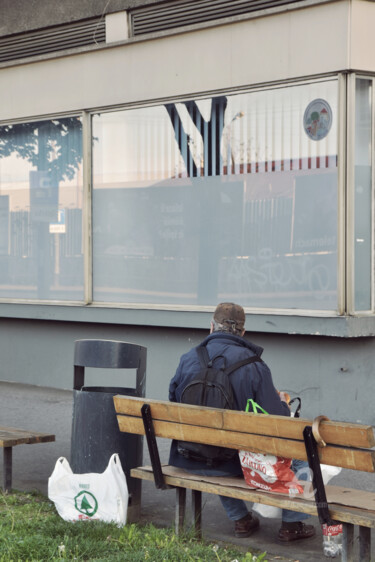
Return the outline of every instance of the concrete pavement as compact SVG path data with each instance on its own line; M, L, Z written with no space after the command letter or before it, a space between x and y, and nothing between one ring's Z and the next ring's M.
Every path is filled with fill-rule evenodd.
M56 442L30 445L21 445L13 448L13 488L21 490L38 490L46 495L48 478L52 472L57 459L62 455L70 461L70 447L73 395L73 391L48 388L15 383L0 382L0 426L9 426L56 434ZM279 545L275 539L280 520L261 518L261 529L248 539L236 539L233 535L233 523L228 520L218 498L211 495L204 495L203 501L204 507L202 521L204 537L211 541L232 543L244 549L255 549L267 552L269 560L283 559L304 562L311 562L328 560L323 556L321 545L322 541L320 527L317 518L310 518L317 530L317 537L289 545ZM141 522L150 522L162 526L174 526L174 490L158 491L152 483L143 481ZM353 474L342 474L335 478L334 483L362 487L371 490L375 490L375 480L374 475L362 477L360 486L358 477ZM168 461L169 444L168 440L159 440L160 455L163 463ZM144 464L149 462L147 449L144 455ZM0 478L2 483L2 463L0 464Z

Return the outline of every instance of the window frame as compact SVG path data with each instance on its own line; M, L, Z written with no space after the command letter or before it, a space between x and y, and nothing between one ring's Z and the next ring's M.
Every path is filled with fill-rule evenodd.
M35 123L43 121L47 122L60 119L71 118L80 118L82 123L82 195L83 199L82 216L82 237L84 248L87 243L86 238L90 238L89 232L84 223L84 215L91 215L88 211L90 204L87 195L88 187L90 183L88 179L87 167L91 165L91 154L89 160L85 161L85 135L87 138L87 123L85 124L89 114L83 111L76 111L62 112L50 114L40 114L27 117L5 120L0 120L0 126L23 124L24 123ZM85 305L89 303L86 299L87 271L87 267L85 261L85 255L83 255L83 292L84 298L81 300L58 300L52 299L46 300L22 298L10 298L0 297L0 316L3 305L10 304L21 304L42 305L53 305L70 306Z
M345 279L344 275L345 269L345 210L344 182L346 166L346 108L345 104L346 96L346 73L330 73L329 75L316 77L308 79L297 79L248 87L228 89L218 92L203 92L186 96L177 96L172 99L162 99L154 100L150 103L142 103L118 105L111 107L101 108L90 111L91 121L95 115L133 109L159 106L167 102L179 103L194 100L206 99L220 95L230 95L251 93L281 89L288 87L308 85L329 81L337 81L337 98L338 102L337 127L337 155L338 159L337 178L337 196L338 200L337 217L337 308L333 310L321 310L305 308L296 309L284 308L244 307L248 313L287 315L293 314L312 317L341 316L345 314ZM94 306L111 306L123 308L132 308L134 305L142 309L156 310L197 311L204 310L205 306L195 305L178 305L143 303L112 302L93 300L93 294L91 290L91 297L88 303ZM91 198L93 186L91 182L90 189Z
M351 316L366 317L375 315L375 290L374 286L375 276L375 235L374 231L375 225L375 199L374 195L375 177L375 93L375 74L357 73L353 72L346 76L346 144L346 169L345 174L346 180L343 184L346 191L345 196L346 209L345 213L344 226L346 252L344 256L345 262L345 299L344 314ZM368 80L372 82L371 109L371 135L372 149L371 164L372 168L371 173L371 250L370 309L366 310L356 310L355 297L355 203L355 135L356 124L355 120L356 106L356 83L358 79Z

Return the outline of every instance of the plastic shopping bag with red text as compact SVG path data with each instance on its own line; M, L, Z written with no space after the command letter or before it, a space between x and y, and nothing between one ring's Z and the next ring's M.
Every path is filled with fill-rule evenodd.
M292 460L283 457L251 451L239 450L239 457L245 481L250 487L272 492L284 493L293 496L303 493L303 488L299 483L291 467ZM249 403L251 403L254 414L260 409L265 415L267 412L252 400L248 400L246 411L249 411Z

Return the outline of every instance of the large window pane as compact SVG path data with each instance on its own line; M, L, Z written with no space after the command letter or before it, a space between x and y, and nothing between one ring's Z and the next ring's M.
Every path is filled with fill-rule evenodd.
M355 136L355 193L354 197L355 219L355 273L354 277L355 289L355 310L360 311L371 310L371 277L372 230L371 226L372 218L372 92L372 80L357 79L356 84Z
M47 121L0 126L0 298L56 300L71 300L78 301L83 299L82 215L82 126L80 117L74 117Z
M337 310L337 80L271 90L108 113L93 116L93 274L94 300L115 302L196 305L211 305L223 300L235 300L247 307L328 310Z

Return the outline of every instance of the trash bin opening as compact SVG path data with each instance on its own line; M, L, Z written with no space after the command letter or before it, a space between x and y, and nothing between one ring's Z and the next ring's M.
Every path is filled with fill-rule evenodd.
M115 387L83 386L80 391L92 392L105 393L117 394L131 396L139 396L137 389L133 388Z

